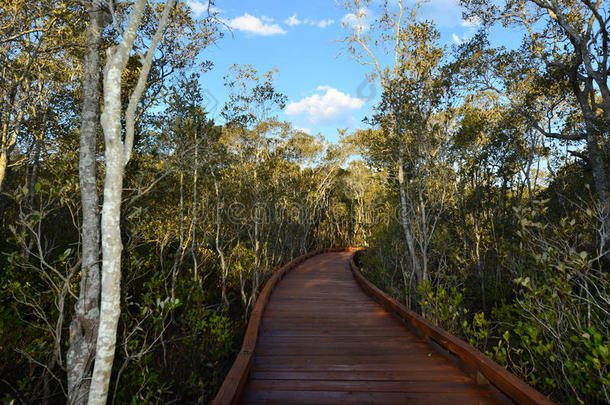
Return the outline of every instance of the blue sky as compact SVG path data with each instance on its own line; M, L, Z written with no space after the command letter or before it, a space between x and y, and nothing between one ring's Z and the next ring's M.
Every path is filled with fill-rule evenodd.
M341 55L342 45L336 41L345 37L347 32L342 23L348 13L332 0L315 0L294 2L275 0L240 1L234 0L217 0L216 5L220 17L232 27L232 31L204 53L203 57L214 62L214 69L202 76L201 83L209 100L209 108L216 118L228 94L223 86L223 78L233 64L249 64L262 73L275 67L280 71L276 81L276 89L288 97L288 106L280 114L280 119L292 122L294 126L303 129L312 134L322 134L329 142L337 142L337 128L348 128L350 132L359 127L365 127L361 120L370 114L379 96L379 90L367 82L365 75L370 70L345 55ZM434 20L441 34L441 42L449 45L454 44L474 34L476 27L462 20L462 11L456 4L456 0L432 0L423 6L423 18ZM495 35L495 41L513 43L521 37L521 33L507 32L504 37ZM205 0L187 0L195 13L203 13L207 8Z

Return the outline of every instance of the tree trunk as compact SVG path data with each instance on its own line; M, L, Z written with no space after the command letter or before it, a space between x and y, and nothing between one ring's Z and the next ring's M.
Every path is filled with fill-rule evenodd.
M254 220L255 224L254 231L254 251L255 255L254 266L254 270L252 291L251 304L253 305L257 298L260 281L261 250L260 237L260 229L258 213L258 203L255 207L255 213Z
M16 116L13 123L14 127L11 129L8 122L2 123L2 127L0 135L0 198L2 191L3 193L6 180L9 170L10 155L16 143L19 130L19 126L20 126L24 116L24 112L21 108L21 102L15 97L11 100L13 103L13 113L14 111ZM10 118L10 113L7 117L0 117L0 119L4 118L8 121Z
M216 227L215 238L215 247L220 259L221 269L221 296L226 309L228 310L230 306L227 293L227 281L228 271L225 256L220 241L221 219L221 205L219 185L212 166L210 164L210 170L214 183L216 202L216 213L215 211L216 218L215 223Z
M123 69L120 63L120 58L116 57L117 51L111 48L108 53L108 61L105 69L104 80L104 111L101 117L101 121L104 132L105 141L106 175L104 185L104 196L101 225L103 265L101 294L100 318L97 342L97 349L89 399L89 404L105 405L107 396L115 350L117 328L120 312L120 282L121 274L120 269L122 246L120 227L120 213L122 186L124 169L123 150L121 139L121 77Z
M597 131L590 129L586 138L588 154L597 195L600 206L600 218L602 222L602 228L600 246L600 254L604 255L610 261L610 251L608 251L608 238L610 238L610 203L608 193L608 182L605 165L602 154L597 135Z
M610 238L610 213L609 188L605 165L602 150L600 146L600 140L603 140L603 135L609 131L610 120L604 118L604 123L600 129L596 114L589 103L589 99L595 99L596 93L590 82L584 83L584 91L581 87L581 82L577 72L578 64L575 64L570 74L570 85L575 96L578 102L584 118L586 130L586 137L587 151L597 195L600 206L600 213L602 224L602 228L600 246L600 254L603 254L610 262L610 251L605 252L608 248L608 238ZM582 62L582 56L577 53L578 60Z
M424 275L422 272L420 263L416 251L414 238L410 227L407 213L408 211L407 200L405 188L404 163L403 160L402 151L401 149L398 164L398 171L399 191L401 204L400 217L401 223L407 244L410 256L411 256L413 271L416 275L418 283L419 284L425 280Z
M135 39L146 1L138 0L134 5L123 40L118 46L109 48L107 52L107 60L104 72L104 110L101 116L101 124L104 132L106 173L104 184L102 217L101 221L102 243L102 269L101 300L95 362L90 388L88 405L102 405L106 404L115 351L117 327L120 313L120 267L122 248L120 225L120 212L123 176L125 163L124 149L121 139L121 78Z
M142 65L137 84L130 97L125 116L126 126L124 142L122 142L121 111L121 78L132 50L147 0L138 0L134 3L122 40L119 45L108 48L107 59L104 71L104 111L101 116L101 122L104 134L105 144L106 174L104 185L104 196L101 225L102 237L102 273L101 298L98 335L96 345L96 355L89 396L88 405L105 405L107 397L115 351L117 327L120 314L120 284L121 274L120 270L122 246L120 224L121 197L124 169L130 158L134 142L135 120L136 109L145 89L155 49L161 38L169 17L169 13L174 4L174 0L167 0L156 31L146 55L142 60Z
M3 191L4 187L5 180L7 176L8 168L8 154L3 147L0 153L0 193Z
M91 4L89 11L89 22L86 33L87 43L87 52L84 63L85 68L81 112L81 132L79 156L79 177L83 217L81 233L82 253L80 292L75 307L75 314L70 326L70 344L67 353L68 401L70 405L85 404L89 395L90 379L95 351L99 321L99 302L100 284L99 263L100 245L99 200L96 179L96 146L99 104L99 84L100 70L99 51L104 23L104 12Z
M175 301L176 297L176 287L178 274L181 268L184 256L185 247L184 244L184 173L181 168L180 175L180 189L179 212L180 212L179 219L179 244L176 250L174 262L172 269L171 294L172 301Z
M198 154L199 150L198 137L198 127L195 133L194 167L193 176L193 197L192 218L191 251L193 263L193 275L195 283L199 281L198 268L197 251L196 232L198 224L198 179L199 159Z

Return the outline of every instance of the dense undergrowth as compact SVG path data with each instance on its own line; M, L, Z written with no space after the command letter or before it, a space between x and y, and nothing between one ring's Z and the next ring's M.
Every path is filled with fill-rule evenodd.
M511 238L515 244L503 243L499 251L488 251L484 269L479 271L474 264L458 266L460 256L467 254L454 243L449 250L437 245L450 257L436 262L430 279L415 288L396 267L392 268L391 252L383 245L372 246L360 259L365 276L400 301L417 310L432 322L468 342L554 400L560 403L602 404L608 402L610 350L608 304L610 300L610 279L605 258L599 256L592 243L599 228L592 209L574 212L553 223L549 220L549 201L535 201L533 206L514 208L515 231Z

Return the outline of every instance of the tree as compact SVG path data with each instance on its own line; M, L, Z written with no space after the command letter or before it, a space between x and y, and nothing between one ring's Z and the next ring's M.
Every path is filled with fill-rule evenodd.
M89 404L105 404L107 396L115 349L117 326L120 313L120 276L122 244L120 227L121 207L121 198L124 170L130 159L133 147L135 128L136 110L145 88L156 47L162 36L175 0L167 0L154 36L145 56L141 58L142 67L125 113L125 138L122 142L121 116L122 118L121 85L122 76L130 56L146 4L146 0L137 0L130 13L128 23L119 45L110 47L107 51L107 58L104 70L104 110L101 116L101 122L104 133L105 145L106 176L104 182L104 194L101 224L102 242L102 280L100 306L99 326L96 347L96 354L89 395Z
M258 72L250 66L240 67L235 64L232 68L232 75L225 76L225 85L230 91L229 100L223 110L223 117L228 121L227 130L228 139L232 139L232 147L243 167L246 171L248 187L252 200L249 208L253 215L252 222L253 229L248 229L255 258L254 265L252 290L249 301L245 303L247 308L253 306L257 296L261 281L260 276L263 250L262 231L264 217L265 206L262 200L264 159L270 154L273 141L270 136L280 127L277 121L276 111L285 107L286 97L274 89L273 82L276 70L265 73L261 81Z
M395 173L400 204L399 217L412 265L412 271L420 284L429 278L427 250L441 212L446 194L444 180L440 178L437 190L441 193L433 199L427 180L433 165L440 170L437 174L443 175L442 166L446 164L442 155L448 151L446 143L446 117L438 113L442 100L448 100L442 67L443 49L437 45L439 34L430 21L418 22L419 2L412 10L406 10L403 1L399 1L395 10L387 1L383 6L379 20L365 28L366 21L371 12L367 9L371 2L351 1L345 4L356 20L351 27L352 33L344 41L348 46L348 51L360 62L374 67L383 88L382 100L377 109L377 113L369 122L380 127L380 131L372 137L362 137L359 142L368 150L376 149L375 156L386 154L385 160ZM382 67L375 52L385 45L393 51L393 66ZM440 211L432 216L425 206L437 200ZM378 34L371 31L374 26L380 27Z
M568 120L550 127L533 122L534 128L548 138L572 141L586 141L586 153L584 157L591 168L599 203L604 213L602 245L606 245L610 234L610 208L609 189L605 157L610 127L610 89L609 85L610 65L610 4L601 0L511 0L499 5L483 0L460 0L461 4L467 8L466 18L480 20L485 26L491 26L496 22L523 27L528 31L524 40L532 57L542 63L541 68L535 73L542 83L532 89L535 94L545 93L550 85L559 84L564 92L569 92L576 101L580 114L578 121Z
M79 174L82 208L81 242L82 246L80 290L73 319L70 326L70 345L67 355L68 399L69 404L85 404L89 394L90 374L92 369L99 323L100 265L100 232L99 199L97 185L97 142L99 107L100 49L104 28L110 21L112 11L95 2L90 2L87 6L89 21L86 32L86 49L84 63L84 77L82 89L81 112L81 126L79 156Z
M0 169L0 194L4 191L9 175L9 169L17 167L26 160L22 158L12 161L12 154L22 146L27 136L23 128L25 123L36 115L42 115L44 108L38 103L42 100L48 100L49 96L47 83L52 81L53 73L62 71L65 66L57 63L63 57L68 58L75 38L70 36L74 23L77 19L72 8L73 4L59 1L35 1L11 0L0 5ZM0 219L4 209L5 199L0 196ZM33 152L29 149L26 154Z

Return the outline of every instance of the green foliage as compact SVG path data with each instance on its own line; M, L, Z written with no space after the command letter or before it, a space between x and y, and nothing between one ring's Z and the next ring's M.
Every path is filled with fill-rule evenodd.
M455 286L451 286L448 292L441 284L436 289L428 279L418 285L418 292L420 297L419 302L422 314L431 321L451 333L457 334L464 321L463 321L466 311L462 305L463 295L459 292Z
M578 242L586 238L588 229L576 225L576 219L564 217L555 225L542 221L546 212L546 202L540 200L531 208L515 208L520 227L518 234L522 237L519 252L530 266L515 269L518 275L514 282L520 287L513 318L514 326L511 331L510 352L507 364L544 391L557 390L570 402L589 403L604 401L608 394L609 361L608 352L610 346L607 305L610 294L610 281L606 272L601 272L597 266L599 260L586 251L579 249ZM596 227L591 210L587 209L585 213L592 228Z

